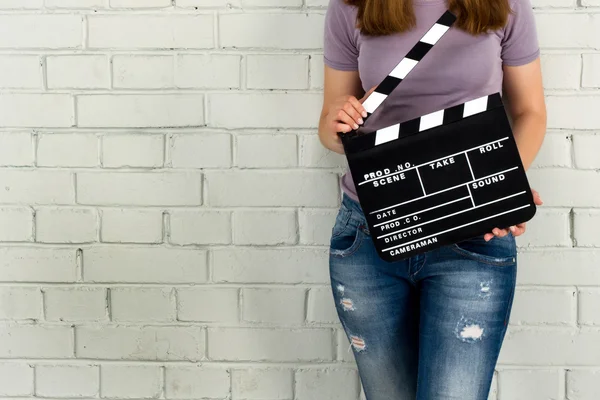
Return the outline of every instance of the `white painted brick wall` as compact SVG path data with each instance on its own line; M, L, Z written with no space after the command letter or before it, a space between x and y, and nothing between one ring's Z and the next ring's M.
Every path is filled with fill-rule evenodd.
M347 165L344 157L324 149L315 135L323 91L322 29L326 0L0 0L0 303L0 399L44 397L52 398L161 399L226 398L234 400L360 399L360 386L348 340L339 324L328 280L327 245L339 202L338 177ZM548 135L528 177L545 202L519 242L519 274L511 323L490 392L490 400L597 400L600 396L600 155L600 31L599 0L533 0L542 52L543 75L549 114Z

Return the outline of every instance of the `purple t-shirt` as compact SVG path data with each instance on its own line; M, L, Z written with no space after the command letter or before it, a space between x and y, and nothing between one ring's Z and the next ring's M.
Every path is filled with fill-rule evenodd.
M469 100L502 91L503 65L515 66L529 63L539 57L539 47L534 18L530 0L509 0L513 12L504 28L490 33L473 36L453 26L386 99L360 130L371 131L465 102ZM417 24L411 31L379 37L363 36L355 26L356 7L348 5L341 0L330 0L325 17L324 42L324 63L337 70L354 71L358 70L362 85L365 91L380 83L412 47L447 9L446 0L413 0ZM351 174L347 170L341 180L341 189L354 200L358 199Z

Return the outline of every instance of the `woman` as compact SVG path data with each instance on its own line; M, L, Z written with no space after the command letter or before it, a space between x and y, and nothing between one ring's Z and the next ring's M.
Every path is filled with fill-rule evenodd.
M330 242L330 278L338 315L351 344L367 400L438 400L442 399L487 400L498 355L506 332L514 295L517 263L515 237L525 232L525 224L495 230L482 236L392 263L380 259L371 240L350 173L346 172L341 181L343 197ZM339 153L345 152L337 133L359 128L367 114L361 102L448 8L458 16L456 23L368 120L370 131L500 91L508 113L524 168L528 169L542 144L546 122L546 117L535 23L529 0L363 0L330 0L325 19L324 57L325 67L323 110L320 117L319 138L325 147ZM542 204L534 191L535 204Z

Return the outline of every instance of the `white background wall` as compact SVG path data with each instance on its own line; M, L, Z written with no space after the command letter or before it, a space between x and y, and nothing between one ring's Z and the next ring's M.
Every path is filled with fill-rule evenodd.
M359 386L352 357L334 311L328 285L327 242L339 199L337 179L344 167L344 158L323 151L316 136L322 84L322 30L325 0L107 0L0 0L0 320L0 398L122 398L306 400L357 399ZM550 132L529 179L546 201L520 243L519 287L491 398L501 400L598 400L600 394L600 135L600 4L598 0L536 0L535 4L543 56Z

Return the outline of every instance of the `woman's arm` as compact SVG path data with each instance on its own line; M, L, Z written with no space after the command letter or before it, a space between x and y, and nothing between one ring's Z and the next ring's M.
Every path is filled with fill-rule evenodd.
M337 153L344 154L343 146L336 132L348 132L353 129L357 129L363 122L362 117L366 117L366 112L362 106L362 102L356 99L364 94L361 84L358 71L347 71L337 70L325 65L324 68L324 81L323 104L319 122L318 135L323 146Z
M538 58L532 62L519 66L504 66L503 91L506 100L507 110L512 120L512 129L525 170L529 168L534 160L542 144L546 130L546 111L541 72L540 59Z
M546 111L543 88L540 61L539 57L528 64L517 66L504 66L503 95L508 113L511 117L513 133L525 171L531 166L542 144L546 129ZM508 234L509 230L517 237L526 231L526 224L522 223L507 229L495 228L492 232L484 235L484 240L489 240L495 236L503 237ZM541 205L542 201L538 193L533 191L535 205Z

